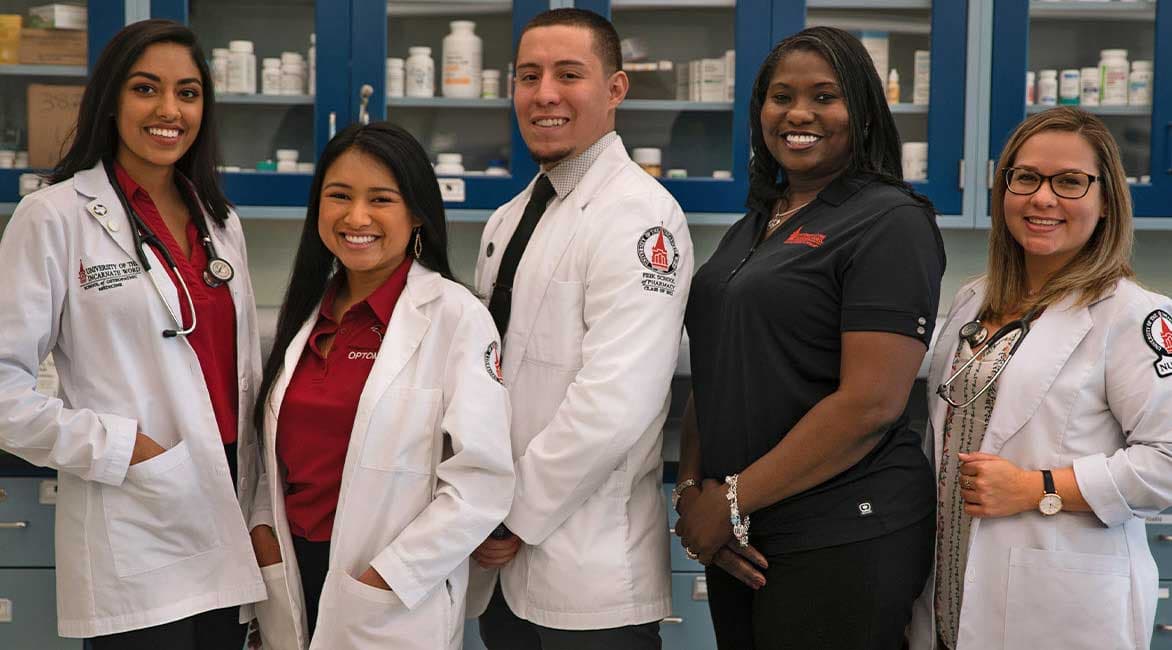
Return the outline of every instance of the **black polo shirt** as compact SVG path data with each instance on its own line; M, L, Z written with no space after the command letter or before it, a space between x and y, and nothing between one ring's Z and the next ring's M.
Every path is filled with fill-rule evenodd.
M890 331L930 343L945 262L943 243L931 209L913 199L904 189L864 176L837 178L766 241L758 243L770 215L753 210L730 228L708 262L694 276L686 314L704 477L721 478L741 471L771 450L810 409L838 389L843 331ZM921 447L921 439L903 416L891 425L876 448L856 465L824 483L752 514L750 535L754 544L764 552L773 554L825 547L872 538L917 522L935 510L934 476Z

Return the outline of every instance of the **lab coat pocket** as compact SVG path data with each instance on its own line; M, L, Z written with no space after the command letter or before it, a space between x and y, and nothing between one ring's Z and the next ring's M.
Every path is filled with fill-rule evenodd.
M160 455L129 467L121 486L103 486L103 502L112 556L118 577L127 577L155 570L199 555L219 545L216 523L207 497L200 488L207 482L201 478L184 440Z
M584 285L580 282L564 282L552 279L545 295L527 347L525 356L538 363L575 371L582 367L582 340L585 334L584 309Z
M311 650L334 650L343 648L354 650L393 648L397 650L436 650L447 647L449 597L445 589L439 589L412 610L406 608L395 593L366 585L342 571L331 570L326 579L318 622L311 645Z
M1036 650L1040 648L1062 648L1066 650L1095 650L1133 648L1130 608L1130 566L1128 557L1035 549L1011 548L1007 587L1004 649L1009 650Z
M281 562L260 568L267 592L267 599L254 605L264 650L301 650L297 638L297 627L296 618L300 615L293 611L293 602L288 586L285 563Z
M404 388L390 388L380 399L374 409L366 433L360 465L366 468L385 471L408 471L427 474L432 473L434 462L432 451L439 420L442 391L438 389Z

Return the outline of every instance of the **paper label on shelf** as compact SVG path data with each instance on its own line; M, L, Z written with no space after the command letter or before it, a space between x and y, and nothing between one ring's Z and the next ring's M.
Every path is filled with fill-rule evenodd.
M1159 589L1158 599L1169 599L1170 595L1170 589L1166 587L1163 587Z
M58 483L56 480L42 480L39 485L39 503L45 505L55 505L57 501Z
M0 623L11 623L13 619L12 612L12 600L0 598Z
M465 183L463 179L455 178L439 178L438 181L440 188L443 202L463 202L466 200Z
M699 576L694 579L693 586L692 599L696 601L708 601L708 596L707 585L705 576Z
M1145 518L1145 522L1150 525L1172 525L1172 515L1164 514L1156 515Z

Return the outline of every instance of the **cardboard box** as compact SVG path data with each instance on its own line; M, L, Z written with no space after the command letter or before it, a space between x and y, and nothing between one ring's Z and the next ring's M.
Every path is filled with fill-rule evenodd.
M87 30L87 8L83 6L58 3L29 8L29 26L39 28L49 28L75 30Z
M23 64L64 65L87 65L87 32L75 30L45 29L35 29L25 28L20 31L19 62Z
M31 168L51 168L59 161L75 129L84 86L74 85L62 85L30 84L28 88L28 139L29 163Z
M19 60L19 49L22 18L19 14L0 14L0 64L16 64Z

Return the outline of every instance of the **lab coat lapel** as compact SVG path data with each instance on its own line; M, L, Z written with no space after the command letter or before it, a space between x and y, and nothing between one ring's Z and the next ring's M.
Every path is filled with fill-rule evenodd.
M945 420L948 410L948 405L936 392L937 387L952 374L952 361L955 357L959 342L959 329L963 324L971 321L975 318L984 298L984 282L970 288L959 295L948 319L943 323L935 344L928 376L929 419L934 443L932 459L935 466L942 446L942 438Z
M982 447L988 453L998 453L1009 438L1016 434L1033 415L1071 355L1092 327L1093 321L1087 306L1074 306L1076 296L1071 295L1045 310L1034 322L1029 333L998 379L998 395L1007 397L996 400Z

